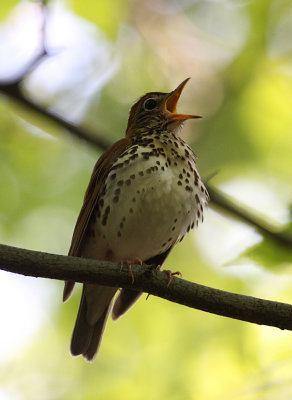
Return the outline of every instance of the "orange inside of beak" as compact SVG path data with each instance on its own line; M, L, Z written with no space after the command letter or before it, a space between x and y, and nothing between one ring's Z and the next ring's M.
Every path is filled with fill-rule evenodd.
M181 114L177 114L176 107L181 94L186 84L190 78L186 78L173 92L171 92L165 103L165 107L167 112L168 112L168 118L171 120L184 120L188 119L201 118L200 116L195 115Z

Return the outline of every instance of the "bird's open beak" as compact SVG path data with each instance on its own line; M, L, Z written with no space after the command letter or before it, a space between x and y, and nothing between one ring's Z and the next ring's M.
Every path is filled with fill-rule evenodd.
M176 110L177 103L183 90L183 89L190 78L187 78L173 91L169 94L166 100L165 105L165 109L167 116L168 120L174 121L181 120L181 121L189 119L201 118L201 116L185 114L178 114Z

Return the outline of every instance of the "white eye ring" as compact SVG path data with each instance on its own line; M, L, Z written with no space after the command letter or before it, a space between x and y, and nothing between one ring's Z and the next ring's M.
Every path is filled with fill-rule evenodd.
M157 104L157 100L154 99L154 98L150 98L146 100L145 101L143 105L144 109L147 110L152 110L156 108Z

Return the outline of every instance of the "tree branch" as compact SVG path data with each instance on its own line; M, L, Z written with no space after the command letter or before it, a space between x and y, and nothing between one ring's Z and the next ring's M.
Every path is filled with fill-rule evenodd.
M17 81L10 83L6 83L0 80L0 92L1 92L13 99L20 104L33 111L45 117L58 124L59 126L64 128L74 136L96 147L101 149L105 149L109 147L113 142L113 141L108 138L106 138L104 134L102 135L96 132L95 133L82 127L82 128L68 121L54 113L46 109L24 96L20 87L24 78Z
M79 127L34 102L25 96L22 90L22 83L42 62L52 56L48 48L46 41L47 21L48 9L46 0L41 0L38 5L40 12L41 23L40 34L40 49L28 64L24 67L20 73L5 80L0 80L0 91L20 104L33 111L49 119L64 128L76 137L89 143L99 148L104 149L108 148L113 142L112 140L108 139L108 135L97 133L99 132L92 132L84 128Z
M261 299L223 291L198 284L174 277L168 288L167 284L168 280L166 274L149 266L132 265L134 280L133 284L127 267L121 271L119 263L58 255L22 249L4 245L0 245L0 269L11 272L29 276L90 283L95 283L117 287L134 288L185 306L227 317L258 324L272 326L282 329L292 330L292 306L288 304Z
M227 195L222 192L218 189L211 185L206 183L206 187L210 195L211 200L215 205L233 215L236 216L259 229L262 233L267 235L275 239L282 244L286 246L291 247L292 243L292 236L289 232L284 230L278 231L272 226L262 219L255 215L248 213L246 209L237 202Z

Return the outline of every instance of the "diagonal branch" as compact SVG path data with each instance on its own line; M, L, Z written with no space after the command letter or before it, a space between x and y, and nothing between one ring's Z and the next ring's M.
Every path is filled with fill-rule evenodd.
M198 284L174 277L169 287L167 286L168 278L164 273L149 266L132 265L132 271L135 279L133 285L128 269L120 270L120 264L104 261L58 255L22 249L4 245L0 245L0 269L24 275L62 280L71 280L80 282L95 283L118 287L134 288L185 306L227 317L258 324L272 326L282 329L292 330L292 306L288 304L261 299L223 291Z
M106 137L105 134L100 134L97 132L93 132L83 127L78 126L68 121L54 113L48 110L36 103L26 97L21 90L20 86L23 79L10 83L6 83L0 80L0 91L20 104L42 116L49 119L65 129L74 136L84 141L101 149L105 149L109 147L113 142L111 139Z
M51 53L48 49L46 37L48 9L47 6L47 0L38 1L41 21L40 34L40 50L37 51L35 55L30 61L16 76L12 76L8 79L4 80L0 80L0 92L11 98L20 104L33 111L49 119L65 129L76 137L104 150L110 146L114 142L104 134L100 134L96 131L92 132L84 128L82 128L66 120L60 116L41 106L25 96L22 90L22 84L27 77L43 62L53 55Z
M259 217L251 214L247 212L246 208L242 206L237 202L227 195L222 192L218 189L206 182L206 187L210 195L211 200L213 203L224 211L226 211L231 214L258 228L262 233L267 235L277 240L281 244L291 248L292 242L292 235L287 231L283 230L279 231Z

